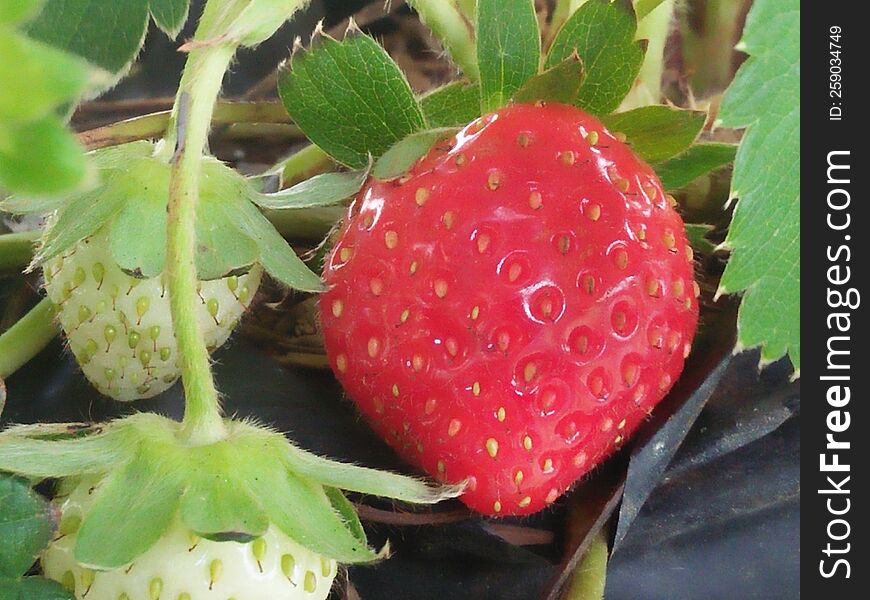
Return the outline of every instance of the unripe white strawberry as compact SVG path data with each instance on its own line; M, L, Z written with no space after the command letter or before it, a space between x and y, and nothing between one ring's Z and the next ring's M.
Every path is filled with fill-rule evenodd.
M110 254L106 230L102 230L76 244L60 256L49 261L44 267L47 294L57 307L57 313L71 349L86 376L101 392L118 400L127 401L153 396L169 388L180 375L176 345L171 320L168 294L163 276L141 279L132 277L120 269ZM212 350L223 344L250 303L259 285L262 269L256 265L245 274L201 282L199 293L201 301L198 317L207 346Z
M127 566L111 571L96 571L79 566L72 555L78 528L93 503L94 481L86 478L65 498L58 501L61 514L60 534L44 552L41 561L45 576L60 582L80 600L226 600L230 598L249 600L322 600L327 597L337 572L337 563L299 545L272 525L262 537L246 543L227 541L216 542L194 536L178 521L168 529L157 543Z

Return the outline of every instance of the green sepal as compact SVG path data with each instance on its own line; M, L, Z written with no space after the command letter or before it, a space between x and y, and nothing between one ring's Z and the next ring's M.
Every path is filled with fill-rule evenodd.
M584 63L586 73L576 101L577 106L597 115L607 114L616 109L630 90L640 70L646 50L646 40L635 40L637 21L630 0L589 0L573 13L563 24L552 43L544 64L549 69L576 52Z
M361 522L354 506L346 497L340 489L325 486L324 491L332 506L339 515L344 521L349 531L363 544L367 544L367 537Z
M212 445L193 449L188 456L186 469L190 475L189 484L181 499L180 508L181 519L188 528L199 536L212 540L245 542L264 535L269 525L269 518L258 501L246 485L233 476L235 469L229 468L233 463L233 448L231 444L222 442Z
M480 73L480 105L482 113L489 112L504 106L508 101L526 82L539 71L541 52L541 37L533 0L478 0L476 19L477 54Z
M125 449L117 443L117 439L112 432L71 439L41 439L28 436L26 431L13 428L0 433L0 470L40 479L66 477L83 474L94 474L107 472L127 457Z
M433 128L448 127L462 127L480 116L479 104L480 98L480 84L463 81L454 81L420 96L419 101L428 125Z
M247 477L248 485L261 500L272 523L289 537L309 549L344 563L370 562L378 557L347 523L344 517L335 510L322 485L280 468L260 468L257 477Z
M389 180L397 178L405 173L421 158L426 155L435 143L440 140L454 134L459 130L455 128L439 128L413 133L397 143L388 150L376 161L372 170L372 177L381 180Z
M312 177L293 186L273 193L262 193L255 195L252 199L259 207L266 209L296 209L335 205L356 194L364 184L368 176L369 168L356 171L325 173Z
M233 219L239 230L257 245L261 264L271 276L288 287L299 290L313 292L323 291L324 287L318 275L310 270L268 220L247 198L237 198L222 206L228 218Z
M78 532L74 553L76 561L89 568L114 569L129 564L156 543L171 524L177 513L184 484L182 476L173 461L165 461L153 447L142 445L134 458L119 470L110 473L97 487L94 504L85 516Z
M0 574L0 600L76 600L74 595L63 587L60 583L37 576L31 576L19 578L6 578Z
M627 142L640 157L651 163L663 161L679 154L689 148L702 130L707 116L705 112L679 109L661 105L653 105L601 117L602 123L613 133L621 133L626 136Z
M289 114L310 140L339 162L353 169L365 168L370 157L377 158L396 142L425 126L423 114L404 75L382 47L373 39L351 27L343 41L338 41L326 35L319 28L315 31L309 51L297 45L289 62L289 69L282 74L279 81L279 94Z
M584 76L584 69L581 58L575 53L561 62L528 80L517 92L512 99L516 102L529 103L537 101L549 101L567 104L575 104L577 100Z
M733 162L737 149L737 145L724 143L697 143L692 146L682 153L663 162L654 165L655 170L660 179L664 189L670 191L679 189L687 185L699 177Z

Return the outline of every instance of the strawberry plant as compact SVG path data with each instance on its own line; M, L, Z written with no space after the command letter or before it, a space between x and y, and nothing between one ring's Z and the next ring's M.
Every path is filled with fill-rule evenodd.
M14 60L1 64L0 139L0 207L14 231L0 235L0 275L25 290L26 313L10 299L0 349L0 408L24 403L12 377L58 335L98 403L120 402L110 419L71 423L50 416L0 430L0 532L13 542L0 551L0 598L156 599L326 598L345 565L388 559L389 543L370 543L360 494L406 503L396 514L443 501L497 529L505 517L570 513L568 529L581 531L547 597L601 598L609 544L617 544L651 490L636 473L654 442L657 457L644 473L649 480L660 477L726 367L713 365L730 350L760 347L763 366L787 354L799 376L799 214L796 195L753 167L764 147L777 144L777 173L796 168L796 64L784 75L764 61L766 24L799 16L798 9L757 0L748 16L744 44L750 55L721 102L694 99L668 77L675 5L671 0L597 0L536 3L529 0L416 0L407 2L450 60L438 85L417 87L377 38L352 19L338 31L317 24L265 81L279 101L224 101L221 87L234 64L306 13L306 0L156 0L121 3L0 0L0 44ZM222 345L252 332L273 352L296 365L328 367L369 427L407 464L407 475L327 458L274 429L272 413L235 416L244 398L218 393L212 358L247 351ZM70 133L87 101L126 81L151 22L186 59L168 110ZM267 125L307 139L255 170L217 150L220 134L255 125L252 148L264 143ZM174 393L183 394L176 417L147 408ZM743 290L746 296L737 318L726 295ZM317 412L315 428L328 437L335 425ZM612 540L606 524L626 491ZM798 47L791 38L780 51L795 62ZM730 230L725 199L738 198ZM700 43L686 35L686 61ZM772 231L761 215L773 215L783 225ZM764 77L776 83L752 94ZM784 108L766 115L761 105Z

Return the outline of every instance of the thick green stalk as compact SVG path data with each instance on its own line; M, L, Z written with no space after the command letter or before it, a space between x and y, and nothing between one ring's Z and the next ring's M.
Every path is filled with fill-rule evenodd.
M0 273L19 269L23 266L29 263L33 252L33 247L39 236L39 231L26 232L0 234Z
M582 560L575 569L568 584L563 600L602 600L604 596L608 555L608 543L604 532L599 532L592 540Z
M52 302L46 297L9 329L0 336L0 379L8 377L42 350L58 334L58 329L54 321L54 308Z
M661 100L661 84L664 67L664 51L671 28L675 4L675 0L665 0L638 22L636 38L649 40L646 54L638 76L633 87L621 105L620 110L628 110L652 104L658 104Z
M173 111L175 134L168 202L167 275L172 319L178 348L186 403L183 421L182 436L192 444L207 444L220 439L225 433L218 395L211 372L209 356L198 320L199 299L195 257L196 234L195 229L202 159L212 115L223 77L235 52L235 45L218 44L196 48L190 52Z
M470 25L457 4L456 0L409 0L408 2L417 12L422 20L432 31L441 42L453 60L468 78L475 81L479 79L476 49Z

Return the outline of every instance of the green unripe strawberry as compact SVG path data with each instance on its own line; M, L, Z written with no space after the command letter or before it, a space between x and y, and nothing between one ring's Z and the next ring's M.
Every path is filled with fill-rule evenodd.
M119 268L109 251L106 231L102 231L79 242L64 254L48 262L44 267L47 294L57 307L57 313L71 349L86 376L99 391L118 400L127 401L153 396L170 387L180 375L177 352L164 277L160 276L143 279L132 277ZM248 273L202 282L199 291L201 303L198 317L208 348L216 348L224 343L249 305L261 279L261 268L255 265Z
M92 570L79 565L73 557L78 528L92 505L96 490L93 479L84 479L66 498L59 500L61 516L59 535L44 552L41 561L45 576L58 581L82 600L224 600L228 598L251 600L321 600L327 597L337 572L337 563L299 545L273 526L262 536L248 542L212 541L195 536L178 521L167 530L157 543L127 566L107 571Z

